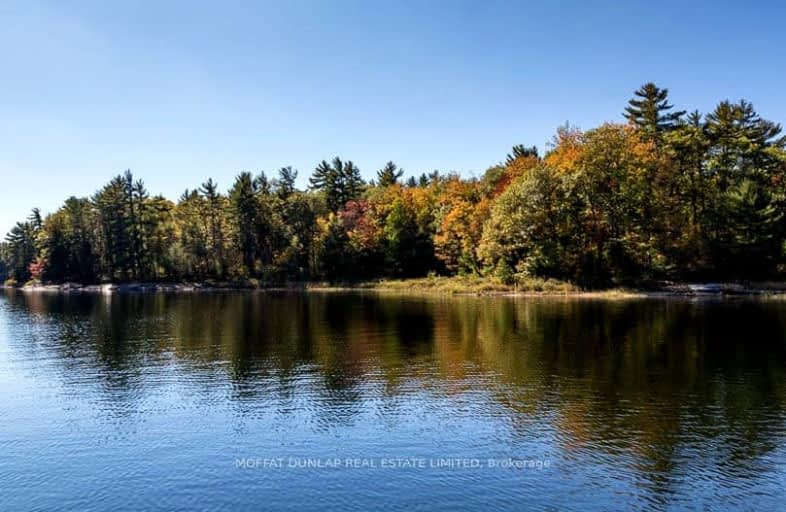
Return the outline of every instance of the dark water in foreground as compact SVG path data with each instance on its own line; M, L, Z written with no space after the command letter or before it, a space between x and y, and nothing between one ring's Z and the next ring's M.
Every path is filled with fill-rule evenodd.
M786 302L588 301L584 300L477 298L426 299L334 294L318 295L214 294L97 296L25 295L10 292L0 296L0 510L453 510L780 509L786 501Z

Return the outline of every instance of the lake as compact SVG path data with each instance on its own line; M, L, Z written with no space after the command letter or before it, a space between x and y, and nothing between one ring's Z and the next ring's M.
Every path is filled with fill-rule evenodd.
M36 294L0 292L0 510L10 510L425 510L683 510L775 510L786 504L786 301L608 300L482 297L424 298L358 293L226 293L96 295Z

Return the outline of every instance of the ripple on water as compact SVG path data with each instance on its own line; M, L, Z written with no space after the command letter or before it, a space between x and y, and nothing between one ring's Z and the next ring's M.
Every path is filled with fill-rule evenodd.
M403 299L352 295L221 294L181 296L38 296L11 294L0 297L0 484L1 508L11 510L243 510L372 510L664 509L776 509L784 500L786 453L786 305L634 301L630 302L454 299ZM238 469L237 458L278 459L363 459L376 461L377 467ZM426 468L380 467L383 461L406 458L426 460ZM484 467L432 467L432 461L483 460ZM488 467L488 460L526 461L534 467L519 469Z

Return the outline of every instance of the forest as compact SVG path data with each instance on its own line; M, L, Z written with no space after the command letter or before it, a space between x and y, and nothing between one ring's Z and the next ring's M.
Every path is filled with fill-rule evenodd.
M390 161L367 183L355 163L338 157L320 162L309 176L307 191L296 188L297 170L284 166L271 176L241 172L225 193L212 179L184 192L176 202L150 192L129 170L117 176L90 197L69 197L58 210L44 216L37 208L9 232L0 246L0 278L9 286L27 283L156 281L246 282L273 283L316 281L345 282L438 275L477 274L512 284L526 278L554 278L594 288L672 280L776 280L786 272L786 140L778 124L760 117L749 101L721 101L711 113L680 111L670 103L667 90L647 82L628 101L621 119L585 131L567 124L559 128L543 156L534 146L516 145L504 160L474 178L463 177L455 172L436 171L408 176Z

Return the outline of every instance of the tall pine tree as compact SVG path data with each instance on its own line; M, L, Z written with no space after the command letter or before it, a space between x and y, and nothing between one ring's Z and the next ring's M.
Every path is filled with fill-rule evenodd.
M403 175L404 170L397 167L395 163L391 161L388 161L383 168L377 171L377 179L379 187L386 187L397 183L399 178Z
M678 126L685 111L670 111L674 107L668 101L668 89L661 89L650 81L634 92L635 97L629 101L624 114L627 120L644 132L646 136L653 139L657 138L664 132L669 131Z

